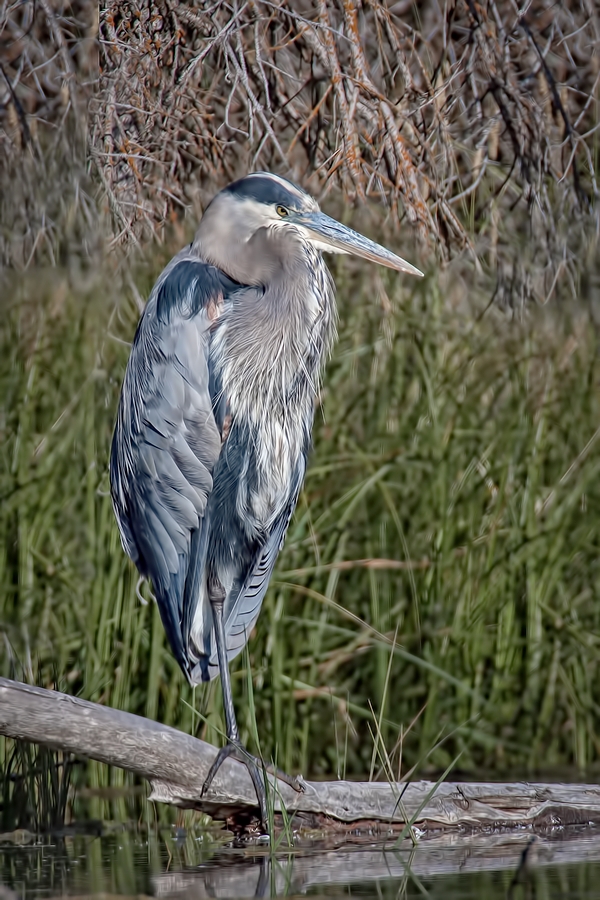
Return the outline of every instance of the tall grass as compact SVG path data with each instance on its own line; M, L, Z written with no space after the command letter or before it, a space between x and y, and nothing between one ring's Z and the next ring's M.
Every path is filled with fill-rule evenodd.
M583 313L570 321L542 309L524 323L508 322L492 312L478 318L451 297L435 272L419 284L345 262L337 270L341 313L340 340L328 369L314 433L315 447L305 487L249 650L233 667L233 683L243 739L253 740L246 665L251 661L254 703L262 752L285 768L311 774L367 774L381 764L368 729L386 746L395 773L423 763L443 769L461 752L461 767L530 768L574 764L584 771L600 754L598 660L600 655L599 552L600 498L600 414L598 336ZM104 272L69 274L56 270L23 276L5 291L0 370L0 628L2 673L34 678L89 699L150 716L216 741L223 730L219 682L190 691L169 652L154 602L141 603L136 592L137 574L121 550L108 493L107 460L118 394L137 317L134 293L110 267ZM89 785L120 784L125 775L90 763ZM157 272L156 260L136 275L137 290L144 296Z
M11 745L0 766L0 830L5 833L21 829L34 833L47 832L61 828L64 824L69 800L69 790L73 759L43 746L37 746L16 740Z

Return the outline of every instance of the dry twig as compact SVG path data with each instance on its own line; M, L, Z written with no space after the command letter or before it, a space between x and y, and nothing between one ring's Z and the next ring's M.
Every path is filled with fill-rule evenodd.
M512 302L534 296L542 300L575 279L585 238L598 230L597 141L600 70L600 15L590 0L573 0L559 5L539 0L520 7L512 0L457 0L447 3L396 4L373 0L258 0L186 4L172 0L105 0L100 9L100 83L90 105L89 146L120 241L154 235L187 207L197 217L205 200L227 181L253 168L275 169L299 181L320 197L335 185L355 204L374 198L393 224L407 220L422 241L445 259L465 248L498 272L497 299ZM94 7L85 0L67 6L46 0L41 4L4 4L0 26L3 66L0 81L0 172L36 131L40 120L60 126L67 107L81 106L89 96L90 67L81 51L81 36L90 33ZM36 236L30 222L25 242L31 251Z

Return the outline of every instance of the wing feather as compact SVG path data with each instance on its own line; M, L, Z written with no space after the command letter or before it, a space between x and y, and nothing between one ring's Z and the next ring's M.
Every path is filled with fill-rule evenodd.
M212 679L219 673L212 618L206 587L208 566L217 573L226 591L224 614L228 656L232 660L243 648L255 623L303 481L307 446L302 448L282 507L268 529L249 529L240 508L240 491L248 491L255 471L255 442L242 423L229 421L227 396L211 358L211 340L215 307L247 289L185 251L172 261L156 283L139 324L125 376L111 452L111 491L123 546L142 574L151 578L168 640L181 667L191 682Z
M124 548L143 574L151 578L167 634L180 666L189 674L190 658L187 636L182 628L185 586L189 571L192 536L203 529L203 517L212 487L212 471L221 449L221 436L213 415L210 391L209 350L211 320L206 311L209 303L216 304L239 286L216 269L183 253L174 259L157 282L139 324L125 376L111 453L111 493ZM198 602L198 595L189 602Z

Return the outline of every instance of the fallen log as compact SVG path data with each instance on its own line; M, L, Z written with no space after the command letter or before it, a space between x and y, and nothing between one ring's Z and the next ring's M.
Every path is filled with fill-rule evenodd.
M251 779L245 767L232 759L224 763L205 797L200 794L217 748L180 731L145 718L62 694L0 677L0 735L30 741L128 770L149 781L152 789L150 799L206 812L218 820L245 821L257 813L257 802ZM442 783L437 785L425 781L406 783L305 782L305 791L301 794L270 776L275 811L294 814L294 824L331 830L376 831L397 830L409 823L426 833L447 829L478 831L521 828L542 829L570 824L600 823L600 785L505 783Z

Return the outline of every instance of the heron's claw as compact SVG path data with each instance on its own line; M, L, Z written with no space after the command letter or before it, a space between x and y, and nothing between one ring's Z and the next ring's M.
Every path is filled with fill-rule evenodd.
M210 768L202 788L201 797L205 796L222 764L229 758L234 758L245 765L250 775L256 792L260 813L261 823L264 829L268 830L268 824L265 779L265 772L272 774L277 780L287 784L298 792L302 792L306 789L302 776L292 776L252 755L241 742L231 741L219 750Z
M219 750L211 766L201 791L202 798L209 789L218 771L227 758L231 757L243 763L246 767L252 780L256 792L260 813L262 829L267 829L268 820L267 815L266 792L264 782L259 769L259 760L252 756L240 742L230 742Z
M286 784L299 793L303 793L305 790L305 782L301 775L297 776L290 776L282 770L275 766L269 763L263 763L262 760L258 760L261 766L278 781Z

